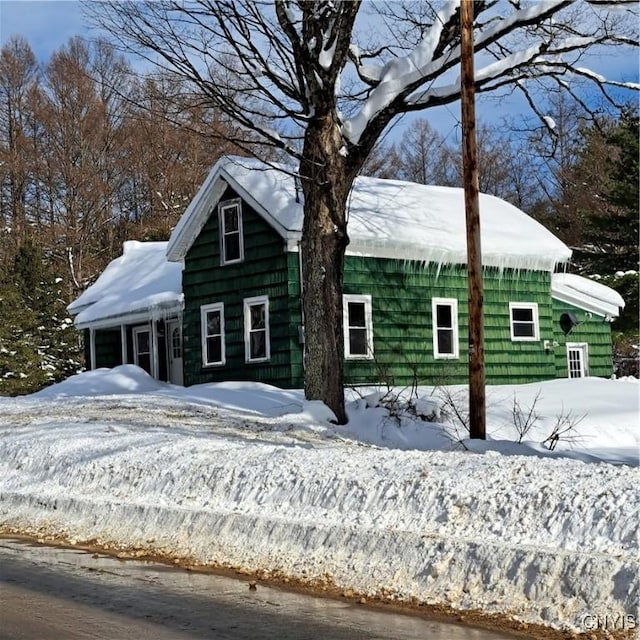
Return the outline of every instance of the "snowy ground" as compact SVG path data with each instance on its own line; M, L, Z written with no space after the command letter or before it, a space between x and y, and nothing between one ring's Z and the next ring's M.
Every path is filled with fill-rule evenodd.
M464 429L452 417L452 408L421 388L417 412L440 416L441 422L425 422L406 412L374 408L375 390L353 395L348 427L331 426L324 406L303 402L302 394L253 383L229 383L182 388L156 382L131 365L86 373L26 398L0 399L0 526L35 533L56 533L76 541L96 540L106 545L153 550L190 560L282 574L311 582L329 580L339 587L366 594L506 613L525 621L585 631L584 615L636 615L640 590L638 550L639 483L638 382L593 379L553 381L534 385L492 387L488 391L488 441L464 441ZM561 424L575 426L551 452L543 445L561 416ZM514 393L520 417L535 414L534 426L521 438L513 424ZM463 411L464 390L451 388L444 394Z

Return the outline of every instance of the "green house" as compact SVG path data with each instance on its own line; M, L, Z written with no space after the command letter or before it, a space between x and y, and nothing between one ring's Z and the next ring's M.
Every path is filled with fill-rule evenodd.
M132 261L133 280L149 280L145 297L130 288L120 292L120 304L105 304L103 278L117 261L126 262L128 248L69 309L76 315L76 327L87 330L87 355L92 368L132 362L144 367L157 378L188 385L227 380L254 380L292 388L302 388L304 324L301 302L301 266L302 192L292 171L239 157L225 157L216 164L174 230L168 243L153 243L157 261ZM345 372L347 383L450 384L466 382L468 367L467 331L468 327L464 194L462 190L363 177L357 179L348 203L350 242L345 260L344 293ZM624 304L617 292L574 274L554 273L570 259L571 251L539 223L505 201L484 194L480 196L483 264L486 369L487 383L522 383L559 377L606 376L613 374L610 323ZM138 242L132 252L144 251Z

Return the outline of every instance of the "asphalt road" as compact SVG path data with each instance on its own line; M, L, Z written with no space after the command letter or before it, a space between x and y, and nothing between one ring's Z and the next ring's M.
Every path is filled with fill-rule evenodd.
M137 561L120 561L111 557L91 555L82 551L31 545L0 538L0 640L138 640L219 639L248 640L266 639L291 640L496 640L507 637L500 634L428 621L417 617L381 612L340 601L288 592L259 585L251 591L247 582L222 576L184 571L163 565Z

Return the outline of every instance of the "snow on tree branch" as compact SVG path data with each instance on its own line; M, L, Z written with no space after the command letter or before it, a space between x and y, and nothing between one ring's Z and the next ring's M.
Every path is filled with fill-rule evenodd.
M393 3L380 23L380 42L364 47L356 19L361 9L360 2L333 2L326 0L173 0L134 2L110 0L102 3L87 3L88 12L126 48L135 50L164 71L177 74L191 82L194 100L207 101L246 131L246 145L260 141L298 157L304 130L313 120L330 115L340 128L348 154L365 152L393 118L403 113L454 102L460 98L458 75L460 60L459 0L415 4ZM615 11L596 0L543 0L534 2L495 0L475 1L476 91L485 93L504 86L522 87L525 81L560 78L587 80L614 103L608 88L638 90L637 83L613 81L577 63L585 53L601 47L638 47L637 21L626 17L634 14L636 4L618 3Z
M476 76L477 91L484 92L528 78L539 78L558 74L583 76L598 84L635 89L635 84L610 82L598 75L572 70L572 61L567 59L567 54L581 54L599 45L638 45L637 31L632 38L616 32L612 28L621 24L606 16L583 24L581 33L575 14L568 14L563 20L558 18L564 10L579 3L574 0L547 0L528 4L512 3L515 9L511 15L491 17L484 23L476 16L475 52L479 60ZM400 113L457 101L461 95L459 79L452 81L448 72L460 63L459 37L452 25L452 19L457 18L459 1L446 2L416 47L404 56L397 56L381 67L362 63L358 48L352 48L351 59L356 66L359 78L371 87L367 97L355 115L344 123L343 133L352 145L358 145L367 128L380 118L386 120L385 110L390 113ZM497 3L476 3L476 10L484 11L493 8ZM495 59L482 67L482 59L487 55ZM484 24L484 30L478 28L478 24ZM533 39L535 44L526 46Z

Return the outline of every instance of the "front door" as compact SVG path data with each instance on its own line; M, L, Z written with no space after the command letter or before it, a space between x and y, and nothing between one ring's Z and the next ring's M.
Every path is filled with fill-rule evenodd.
M178 385L184 385L183 372L182 337L180 323L177 321L171 321L167 323L167 342L169 382Z
M568 378L581 378L588 375L587 344L583 343L567 343L567 351L568 373Z

